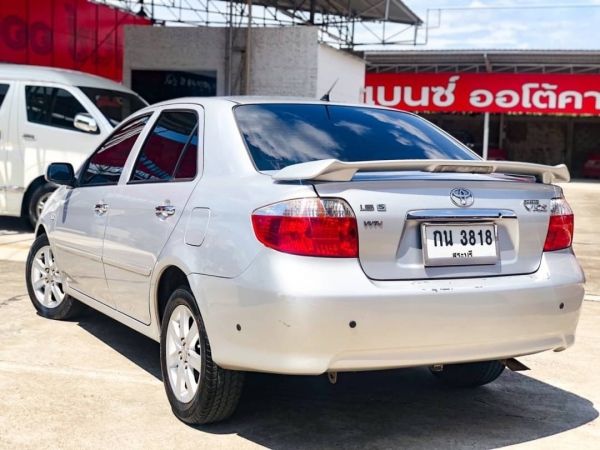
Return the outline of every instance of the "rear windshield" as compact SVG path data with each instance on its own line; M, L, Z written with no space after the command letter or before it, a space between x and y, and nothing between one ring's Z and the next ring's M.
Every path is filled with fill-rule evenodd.
M114 127L124 119L133 113L148 105L141 98L134 94L115 90L86 87L79 87L84 93L96 106Z
M414 115L398 111L362 107L315 104L256 104L236 106L235 111L236 120L257 169L261 171L278 170L292 164L332 158L347 162L360 161L418 159L446 159L473 160L478 158L474 153L442 132L430 123Z

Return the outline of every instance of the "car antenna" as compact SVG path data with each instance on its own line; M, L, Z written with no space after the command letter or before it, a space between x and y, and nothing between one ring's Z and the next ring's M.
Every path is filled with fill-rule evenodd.
M330 95L332 91L337 83L339 79L338 77L333 83L329 89L320 99L320 101L330 102Z

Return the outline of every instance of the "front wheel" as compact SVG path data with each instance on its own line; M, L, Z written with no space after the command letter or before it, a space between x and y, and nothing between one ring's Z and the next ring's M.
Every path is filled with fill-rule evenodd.
M501 375L504 370L505 366L502 362L495 360L470 363L444 365L442 371L432 371L434 376L443 383L453 387L478 387L493 382Z
M50 246L47 236L44 234L36 238L30 249L26 264L26 281L28 293L33 305L41 316L52 319L61 320L70 318L78 312L81 306L79 302L65 293L64 278L56 264L53 252Z
M236 408L242 391L244 376L243 372L222 369L212 360L210 346L203 322L196 305L195 299L185 286L174 291L168 302L161 327L160 358L163 383L174 414L182 421L191 424L204 424L221 421L232 415Z
M35 227L43 209L47 201L56 188L47 183L44 184L42 184L33 190L29 196L27 206L28 218L32 226Z

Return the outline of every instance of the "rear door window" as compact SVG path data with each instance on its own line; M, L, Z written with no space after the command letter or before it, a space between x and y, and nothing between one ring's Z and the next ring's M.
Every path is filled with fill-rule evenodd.
M134 119L126 123L113 132L111 136L105 142L89 159L81 175L79 184L82 186L91 185L112 185L117 184L129 155L134 145L149 119L150 115L146 115Z
M249 104L237 106L235 110L236 121L256 167L259 171L278 170L289 165L323 159L335 159L346 162L384 160L425 159L457 159L468 160L479 159L474 153L430 123L415 115L398 111L366 107L319 104Z
M50 86L29 86L25 86L27 118L29 122L60 128L76 131L83 132L74 127L74 119L77 114L82 113L88 113L87 111L75 97L71 93L64 89Z
M198 115L193 111L168 111L161 113L143 145L131 177L131 182L160 182L189 180L195 178L197 172L198 150Z

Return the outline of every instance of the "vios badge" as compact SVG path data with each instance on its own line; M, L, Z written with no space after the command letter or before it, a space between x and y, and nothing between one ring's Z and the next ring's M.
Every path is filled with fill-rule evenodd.
M467 207L471 206L474 202L474 198L470 190L463 188L455 188L450 191L450 198L454 204L460 207Z

